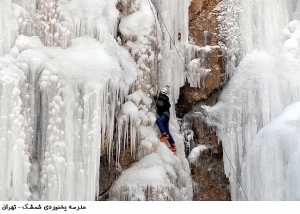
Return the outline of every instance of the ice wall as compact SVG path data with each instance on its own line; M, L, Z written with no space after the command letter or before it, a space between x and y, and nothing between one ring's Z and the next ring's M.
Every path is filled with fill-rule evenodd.
M0 131L0 143L1 149L0 154L1 158L0 193L0 200L21 200L28 199L31 195L30 190L30 186L28 182L28 175L31 166L29 158L30 156L30 147L28 142L28 138L32 133L31 126L29 118L30 110L27 105L29 96L28 87L26 80L26 73L28 69L28 65L22 63L14 59L19 52L16 48L12 48L18 35L18 30L17 15L14 9L16 6L10 1L0 1L0 8L1 13L0 22L0 100L1 104L0 109L0 116L1 120Z
M255 136L247 154L245 164L243 167L244 181L245 190L250 200L286 200L290 201L295 200L299 201L300 197L299 191L300 187L299 183L300 177L298 167L300 155L300 138L299 134L300 132L299 122L300 116L299 111L300 103L296 102L286 107L282 113L259 131Z
M0 9L8 12L0 18L0 26L8 30L0 31L0 121L1 168L0 179L0 200L95 200L98 194L100 156L101 149L106 149L110 161L114 152L118 162L121 149L130 147L134 159L141 161L140 167L145 168L143 172L163 172L156 177L170 180L160 187L155 179L148 182L146 186L160 190L151 199L192 200L193 186L187 161L184 157L183 140L179 132L179 127L174 115L174 106L173 104L171 126L178 149L176 156L169 151L167 146L158 142L154 110L150 108L152 100L140 91L125 98L133 89L140 71L151 71L147 65L143 65L143 60L153 60L158 54L153 52L153 46L160 46L160 37L154 37L154 23L158 15L152 12L150 2L142 0L134 11L120 20L120 14L116 7L117 1L89 0L84 2L77 0L67 1L37 0L23 1L19 0L9 1L3 0L0 4ZM169 29L176 28L173 34L177 35L181 32L181 43L177 38L176 42L182 53L187 39L187 23L180 21L176 14L183 9L178 6L183 6L187 12L188 0L177 4L171 1L159 8L172 11L172 19L176 20L174 25L169 21ZM168 76L169 82L162 82L161 85L173 84L171 95L178 94L180 85L175 82L181 81L184 71L174 66L175 74L168 69L163 69L163 74ZM122 33L131 39L131 43L126 44L126 48L119 46L123 43L117 36L119 20ZM164 57L172 56L172 60L162 66L177 64L175 48L170 46ZM131 200L133 196L125 190L121 198L112 193L112 200ZM150 159L159 157L159 161L154 163L155 167L147 166L143 158ZM135 21L143 31L137 32L129 27ZM136 104L133 113L138 110L138 117L130 112L134 102ZM115 128L115 118L120 113L121 119ZM135 187L130 183L125 186L131 190ZM142 190L147 192L147 187L142 184ZM148 21L143 27L139 21ZM165 37L165 47L170 40ZM181 13L186 18L182 21L187 20L187 13ZM164 2L157 2L158 6ZM165 13L165 20L169 20ZM141 186L138 182L138 191Z
M143 90L148 89L154 84L158 85L158 89L170 84L171 88L170 94L172 102L176 103L179 96L179 89L184 83L185 79L192 81L187 74L187 65L190 61L190 58L186 56L189 47L188 34L188 10L191 0L178 1L144 0L126 1L121 1L123 15L126 15L121 18L120 28L121 38L125 45L133 55L143 73L142 77L144 82L148 87L140 86Z
M179 96L179 92L181 85L182 87L186 79L191 81L187 75L186 65L190 62L185 60L185 54L187 53L188 41L188 9L191 2L190 0L175 1L171 0L152 0L155 7L159 12L157 16L161 27L162 33L162 58L159 65L160 69L158 86L160 88L166 85L170 85L172 89L170 95L172 102L176 103Z
M1 155L2 159L0 184L1 200L95 200L98 190L99 176L100 145L104 141L112 145L115 112L123 98L136 79L137 70L136 63L125 49L119 46L114 37L116 22L117 11L112 2L99 2L89 1L81 11L91 9L90 18L97 21L96 26L87 26L81 23L83 17L86 13L81 14L79 9L78 25L74 24L72 19L67 23L71 26L77 26L78 35L74 29L65 29L71 31L67 41L58 36L57 38L61 43L49 43L47 31L41 32L38 26L42 23L40 18L35 16L35 10L31 10L35 2L15 1L18 5L4 0L1 4L1 9L9 11L2 18L0 24L8 30L1 32L6 46L1 46L2 53L9 53L0 58L1 88L0 92L1 102L0 112L1 116ZM83 5L75 1L61 2L58 7L57 2L45 1L38 1L39 8L38 14L46 11L45 7L56 9L61 7L64 12L71 12ZM47 19L53 15L46 13L43 19L51 24L44 29L48 29L61 23ZM17 28L32 37L21 35L17 38L18 33ZM43 44L63 46L55 48L43 46ZM79 36L86 36L81 38L71 39ZM69 15L74 18L78 16ZM108 153L112 152L111 147ZM56 11L47 11L51 13Z
M4 163L8 162L9 167L2 171L4 179L9 174L19 182L2 186L3 200L11 199L20 200L32 199L55 200L94 200L97 194L99 173L100 147L105 135L109 135L107 143L112 144L112 133L106 133L114 129L114 118L119 96L123 97L135 79L135 63L126 50L118 46L116 42L112 43L102 44L91 38L79 38L72 41L73 45L65 50L58 48L45 48L38 39L20 36L12 50L16 50L17 59L7 56L7 66L0 71L3 76L1 95L1 113L3 120L1 131L2 135L3 152ZM17 188L19 192L11 194L12 188ZM32 164L31 170L29 174L29 156ZM31 193L26 194L29 183L31 189ZM31 47L26 47L26 44L31 44ZM126 79L122 76L126 72ZM24 182L21 189L20 182ZM8 119L6 115L11 115ZM3 181L1 185L7 183ZM15 172L21 173L21 176Z
M12 6L12 1L10 0L4 0L0 2L0 15L1 13L0 22L0 56L1 56L8 52L14 43L14 42L18 35L18 26L16 21L13 15Z
M139 90L127 96L126 101L122 106L118 116L118 136L117 146L118 154L122 151L129 149L136 162L131 165L129 169L123 170L120 177L114 183L109 192L110 200L143 200L151 201L166 200L192 200L194 184L191 178L190 173L189 165L184 152L183 137L179 134L179 126L175 123L170 122L170 130L176 143L177 149L176 153L171 152L168 148L168 144L160 142L157 136L158 128L155 126L156 116L152 111L152 100L143 92Z
M215 9L215 12L219 14L217 18L219 22L219 45L227 62L226 65L226 75L230 78L233 74L236 67L243 57L255 50L263 50L275 55L281 49L281 32L283 28L294 16L295 5L297 0L287 1L278 0L274 1L234 0L222 0Z
M257 1L247 0L245 1L240 1L242 10L239 19L239 26L241 34L242 40L242 52L243 56L244 56L254 50L262 50L266 51L271 54L276 54L280 49L282 44L281 39L281 32L283 28L293 17L293 8L292 7L293 1L286 1L280 0L272 1L274 0Z
M139 70L140 70L136 86L137 89L141 89L145 91L149 90L153 84L157 84L158 78L158 64L161 58L161 31L160 26L158 22L156 13L153 5L150 0L146 0L124 1L124 0L120 2L122 9L122 13L123 15L120 20L120 34L118 38L119 43L122 43L129 51L136 61L139 66Z
M240 60L241 50L241 41L242 39L240 35L239 20L239 16L242 10L241 5L242 4L240 0L224 0L219 3L215 9L216 13L219 14L217 18L218 22L218 40L219 40L218 44L225 60L226 60L225 70L226 78L230 78L232 76L235 69L236 65Z
M121 68L121 64L125 70L134 64L128 53L123 50L115 43L114 50L110 47L111 43L101 45L94 40L89 38L79 38L73 41L73 45L54 58L54 61L50 64L50 68L45 69L41 75L42 97L42 101L45 111L41 113L41 118L46 121L50 121L42 125L42 130L41 134L42 146L41 150L43 162L41 174L41 184L44 188L42 196L43 200L94 200L97 194L99 173L100 147L104 141L108 141L108 145L112 145L113 137L115 110L116 112L118 105L118 96L123 97L129 86L135 79L134 73L127 72ZM124 54L122 60L127 56L127 63L122 63L118 55ZM63 73L59 73L59 78L55 77L56 68L62 69ZM112 148L109 146L108 154L112 153ZM52 54L57 54L59 50L55 50ZM123 76L126 72L126 81ZM72 188L75 186L80 188Z
M29 94L26 94L25 77L22 71L16 64L11 63L12 57L9 56L0 58L0 106L0 136L0 148L1 146L0 155L1 164L0 167L0 200L18 200L27 199L30 195L29 186L27 181L27 177L30 167L28 145L26 141L26 132L31 130L26 130L27 126L26 116L27 112L23 107L23 103L21 98L25 98Z
M250 149L256 134L276 117L280 115L286 106L300 99L299 68L299 38L298 34L299 20L290 21L295 17L295 1L287 1L279 0L277 1L223 1L223 6L227 4L229 10L238 8L240 12L238 17L239 35L235 35L240 39L239 56L241 60L237 67L228 67L232 77L221 94L218 102L213 108L205 107L211 116L206 120L211 125L211 119L218 129L217 133L228 156L224 154L225 173L229 177L231 188L231 195L233 200L244 200L248 199L259 200L281 200L288 199L278 194L268 195L267 189L262 189L258 184L250 191L250 184L263 183L264 176L268 176L269 170L260 170L261 177L251 172L256 172L258 160L262 156L270 157L270 152L277 148L263 149L253 153ZM280 179L278 174L273 174L270 181L274 189L278 188L273 181ZM267 145L272 145L266 141L272 138L265 138L265 142L260 142ZM280 162L281 157L274 154L274 158ZM243 169L243 164L247 164L247 174ZM290 180L284 180L284 185L290 185ZM285 138L293 137L286 133ZM291 153L285 153L288 159ZM289 195L289 199L298 197ZM273 128L274 135L278 128ZM251 151L251 158L247 155ZM231 3L238 3L237 6ZM264 145L259 148L266 148Z
M111 35L116 36L117 32L116 24L119 17L119 12L115 6L117 1L107 1L103 0L99 1L89 0L85 1L71 0L73 1L61 0L29 0L31 1L14 0L14 2L20 5L23 9L23 17L19 20L21 24L20 32L28 36L39 36L44 45L51 46L59 46L65 48L71 45L71 39L82 36L90 36L102 42L107 38L107 35Z
M179 126L175 116L175 103L178 98L179 92L179 88L183 85L185 76L185 54L188 42L188 7L191 1L152 1L140 0L125 4L126 1L122 1L123 9L126 15L121 20L120 29L127 46L136 60L139 67L145 73L149 72L149 61L155 64L150 78L143 76L143 83L148 83L157 84L159 89L167 84L171 86L170 94L172 104L170 125L170 129L176 143L177 149L176 153L172 154L165 143L160 143L157 137L158 130L155 124L155 116L151 101L142 91L137 91L126 97L127 102L122 105L118 118L118 140L117 144L118 154L123 151L129 148L132 154L138 154L134 158L137 162L132 165L129 169L122 171L120 178L114 183L110 190L110 200L192 200L193 194L193 182L190 176L190 171L185 156L183 138L179 133ZM146 89L144 93L150 93ZM156 71L157 62L159 67ZM145 89L145 85L140 88ZM141 20L140 16L145 17Z

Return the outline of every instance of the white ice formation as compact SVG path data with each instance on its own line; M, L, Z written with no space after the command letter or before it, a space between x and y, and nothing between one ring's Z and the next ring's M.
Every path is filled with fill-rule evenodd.
M187 161L184 157L183 145L173 106L171 118L174 137L178 146L178 153L174 155L168 150L167 146L158 142L158 130L154 127L155 115L151 109L150 98L141 91L134 91L141 85L153 84L157 83L161 86L168 84L172 87L171 98L173 105L177 99L180 87L184 80L183 63L179 60L175 47L170 45L167 29L162 27L162 19L157 16L156 8L160 10L172 37L181 33L181 42L177 37L173 38L178 48L183 55L187 41L188 30L187 25L187 12L190 1L152 1L142 0L129 1L105 0L32 0L28 1L14 0L0 0L0 156L0 200L95 200L98 195L100 156L101 147L106 147L110 157L122 147L130 147L136 162L131 170L135 173L135 167L141 168L144 173L153 177L144 185L137 179L135 183L128 180L125 170L120 179L122 187L131 191L118 196L115 192L119 187L117 182L111 194L112 200L150 200L147 195L142 196L141 191L153 188L158 194L154 196L151 192L153 200L191 200L193 192L191 179ZM157 76L148 72L155 69L160 61L160 75L165 81L155 82ZM128 3L129 12L125 14L125 9L120 12L117 7ZM140 26L138 32L131 26ZM182 16L177 16L180 10ZM143 72L149 73L144 77Z
M299 130L296 125L299 120L298 113L295 109L298 104L293 104L300 100L300 67L299 4L298 0L289 1L281 0L272 1L268 0L253 1L225 0L219 6L223 11L220 15L220 20L228 20L225 25L221 26L221 32L228 38L234 38L235 43L228 43L227 50L229 59L234 59L232 66L227 67L227 72L231 78L221 95L217 104L213 107L203 106L209 114L208 123L212 121L217 128L217 133L225 151L224 155L225 173L229 177L231 188L231 196L233 200L299 200L299 174L295 164L299 156Z

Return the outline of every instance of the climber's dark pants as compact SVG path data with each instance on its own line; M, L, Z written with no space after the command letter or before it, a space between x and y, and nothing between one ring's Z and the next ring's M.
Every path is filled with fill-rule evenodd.
M173 145L175 143L172 137L172 136L169 131L169 118L167 116L163 115L161 115L161 117L160 115L156 121L156 125L157 124L159 128L161 133L165 132L167 133L169 137L168 142L169 140L170 145Z

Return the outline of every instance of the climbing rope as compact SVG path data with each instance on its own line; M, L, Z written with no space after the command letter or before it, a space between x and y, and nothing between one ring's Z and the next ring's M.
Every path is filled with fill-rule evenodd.
M154 7L160 17L163 24L175 48L178 55L186 70L188 75L190 78L191 82L192 82L194 87L198 87L196 86L198 85L194 84L193 80L190 75L188 71L188 69L181 56L176 46L175 42L172 37L168 29L160 12L155 5L154 3L153 5ZM244 194L247 201L249 201L245 191L241 183L235 170L234 169L233 165L228 155L228 154L223 146L222 145L222 149L226 156L235 175L236 179L240 186ZM213 124L213 122L209 114L205 108L202 109L204 109L212 124ZM151 7L153 14L153 8ZM149 1L150 7L151 5ZM219 87L220 89L220 85L219 83Z

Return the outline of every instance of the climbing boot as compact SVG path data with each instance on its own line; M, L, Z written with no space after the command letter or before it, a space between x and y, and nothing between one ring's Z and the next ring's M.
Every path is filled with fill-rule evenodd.
M176 147L175 143L171 145L172 146L168 148L173 152L176 152Z
M165 132L163 132L161 138L160 136L160 141L163 142L166 140L170 139L169 138L168 134Z

